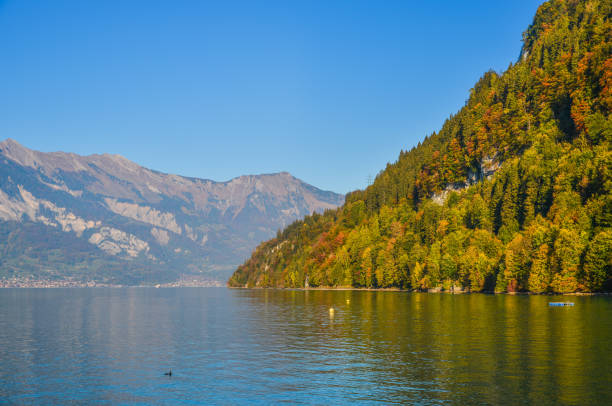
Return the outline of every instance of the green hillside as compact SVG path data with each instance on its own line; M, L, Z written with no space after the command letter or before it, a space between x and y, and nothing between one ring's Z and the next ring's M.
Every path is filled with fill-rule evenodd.
M464 107L444 123L440 131L425 138L416 148L400 152L399 159L380 172L371 187L348 194L345 206L293 223L274 238L260 245L249 260L237 269L229 281L229 286L290 287L319 286L396 287L412 289L468 289L472 291L502 291L563 292L612 290L612 120L609 113L612 106L612 3L604 0L585 1L553 0L540 5L533 22L523 34L523 47L518 61L501 74L489 71L475 84Z

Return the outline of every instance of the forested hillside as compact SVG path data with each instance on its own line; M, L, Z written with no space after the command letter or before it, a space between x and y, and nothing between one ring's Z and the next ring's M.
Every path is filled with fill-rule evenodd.
M475 85L465 106L411 151L402 151L397 161L387 166L367 189L350 193L343 207L297 221L278 234L276 238L261 244L247 262L238 268L229 281L229 286L290 287L319 286L390 287L443 290L562 292L612 290L612 124L612 25L610 21L612 3L605 0L584 1L554 0L541 4L532 23L523 35L523 46L519 59L502 74L487 72Z

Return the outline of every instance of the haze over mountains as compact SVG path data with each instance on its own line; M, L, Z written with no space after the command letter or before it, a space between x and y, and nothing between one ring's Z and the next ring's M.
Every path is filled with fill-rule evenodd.
M62 152L44 153L28 149L11 139L0 142L0 281L6 284L34 281L69 281L78 283L145 284L172 282L182 278L210 283L225 280L236 266L244 260L258 243L273 236L279 229L308 214L334 208L343 203L344 196L315 188L286 173L241 176L223 183L162 173L142 167L121 156L108 154L84 156Z

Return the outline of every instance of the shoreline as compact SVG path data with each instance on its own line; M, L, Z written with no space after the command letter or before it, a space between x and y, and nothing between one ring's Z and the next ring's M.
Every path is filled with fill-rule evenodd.
M505 295L528 296L605 296L612 295L612 292L577 292L563 293L547 292L543 293L525 292L502 292L484 291L480 292L462 291L457 291L433 290L423 291L411 289L391 288L369 288L347 287L320 287L298 288L266 287L247 287L225 286L229 289L260 290L275 290L298 291L370 291L391 292L414 293L425 293L438 294L461 295L478 294L493 295Z
M331 287L327 286L321 287L295 288L273 287L256 287L230 286L218 281L178 281L160 284L134 285L109 284L92 282L56 281L13 281L9 282L0 280L0 289L46 289L69 288L218 288L252 290L275 290L298 291L359 291L382 292L417 293L430 293L456 295L476 294L495 295L510 295L527 296L531 295L560 296L605 296L612 295L612 292L575 292L563 293L547 292L543 293L525 292L498 292L488 291L476 292L461 290L452 290L430 289L426 291L412 289L392 288L366 288L345 286Z
M16 277L0 279L0 288L84 288L93 287L115 288L138 287L151 287L155 288L168 287L222 287L226 285L223 281L216 279L203 277L199 275L182 274L178 279L161 283L157 282L134 284L135 285L116 283L111 283L92 280L87 281L69 278L63 279L47 279L23 278Z
M38 285L26 286L0 286L0 290L3 289L63 289L61 288L69 289L108 288L108 289L131 288L149 288L153 289L168 288L228 288L222 284L216 285L165 285L161 286L151 285L108 285L98 284L96 285L50 285L42 286Z
M63 281L44 281L16 282L8 283L5 281L0 281L0 289L25 289L29 288L38 289L75 288L168 288L191 287L201 288L210 287L226 287L226 285L219 281L197 282L181 281L159 284L133 285L112 284L91 282L81 283L83 282Z

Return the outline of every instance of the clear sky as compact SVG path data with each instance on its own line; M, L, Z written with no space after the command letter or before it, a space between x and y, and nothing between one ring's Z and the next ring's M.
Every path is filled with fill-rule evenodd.
M533 0L493 1L366 1L352 0L264 1L48 0L0 0L0 139L13 138L31 149L83 153L118 153L146 167L170 173L223 181L239 175L286 171L318 187L343 193L363 186L400 153L440 127L445 119L464 104L471 87L487 69L502 71L519 56L522 32L527 28L540 2Z

